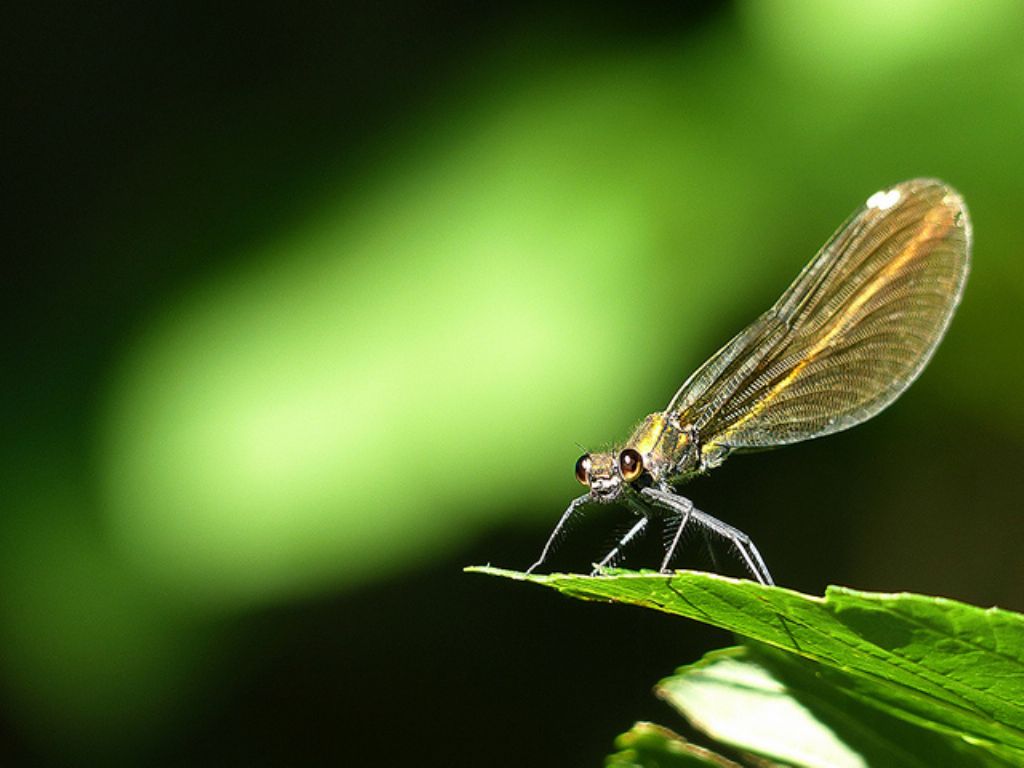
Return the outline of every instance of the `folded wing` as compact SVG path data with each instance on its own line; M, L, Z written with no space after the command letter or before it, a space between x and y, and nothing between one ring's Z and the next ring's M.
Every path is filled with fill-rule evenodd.
M915 179L875 194L838 230L772 308L723 347L683 385L667 409L698 428L706 451L762 447L791 443L843 430L870 418L897 398L921 372L946 330L961 295L968 271L971 236L968 214L962 199L951 187L933 179Z

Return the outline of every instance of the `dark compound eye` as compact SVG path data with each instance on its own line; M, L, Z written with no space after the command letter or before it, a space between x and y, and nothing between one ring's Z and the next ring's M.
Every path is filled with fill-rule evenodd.
M577 480L584 486L589 486L589 473L591 466L591 458L589 454L583 454L577 461L575 467L575 475Z
M644 470L643 461L642 457L636 449L627 448L619 454L619 467L621 475L626 482L631 482L640 477Z

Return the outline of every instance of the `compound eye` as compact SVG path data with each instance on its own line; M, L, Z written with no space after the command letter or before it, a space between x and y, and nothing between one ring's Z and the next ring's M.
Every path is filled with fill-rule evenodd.
M619 467L621 475L626 482L632 482L639 478L644 471L643 460L639 452L631 448L627 448L619 454Z
M589 486L589 473L591 466L591 458L589 454L583 454L577 461L575 467L575 475L578 482L585 486Z

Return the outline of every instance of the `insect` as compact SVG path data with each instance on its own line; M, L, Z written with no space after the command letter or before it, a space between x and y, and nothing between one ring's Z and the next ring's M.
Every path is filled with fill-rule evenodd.
M639 518L595 568L594 574L616 561L627 545L642 535L655 514L666 515L674 528L659 570L667 572L684 530L693 524L732 543L747 570L762 584L774 583L754 543L745 533L700 510L673 487L721 465L732 453L784 445L839 432L869 419L893 402L920 374L944 334L962 294L969 268L971 227L964 201L954 189L936 179L913 179L875 193L843 224L769 310L730 340L682 384L665 409L647 416L621 448L582 455L576 463L575 476L589 491L569 503L529 573L541 565L564 534L568 523L589 503L624 502Z

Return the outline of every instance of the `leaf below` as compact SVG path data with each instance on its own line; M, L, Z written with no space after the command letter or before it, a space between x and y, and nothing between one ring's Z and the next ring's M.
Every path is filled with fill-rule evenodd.
M851 700L988 753L1001 764L1024 764L1024 615L995 608L984 609L943 598L911 594L870 593L829 586L823 599L790 590L701 572L679 571L671 574L610 570L598 577L567 574L533 575L482 566L466 570L548 586L573 597L638 605L701 621L815 663L833 686Z

